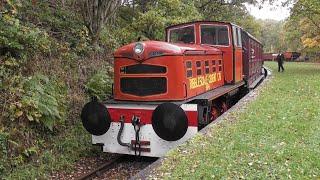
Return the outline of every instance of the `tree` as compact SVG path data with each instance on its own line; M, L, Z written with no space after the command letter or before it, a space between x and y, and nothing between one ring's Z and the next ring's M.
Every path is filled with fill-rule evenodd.
M296 0L296 2L293 7L291 11L290 22L294 22L295 24L298 28L296 31L296 35L300 35L299 39L302 41L303 50L306 52L319 52L320 50L320 1L318 0Z
M160 40L164 40L165 34L164 29L168 26L176 24L181 23L202 19L201 14L197 10L194 4L194 1L188 0L160 0L156 1L152 0L147 1L148 3L147 9L142 8L140 4L141 0L138 1L136 1L136 11L133 15L136 18L127 18L128 14L132 15L133 14L129 12L127 6L122 6L117 15L117 16L122 18L121 21L125 18L127 23L122 26L120 30L117 31L121 39L120 40L121 44L129 43L137 40L138 36L143 39ZM147 11L142 13L145 9Z
M121 0L107 0L109 1L103 0L82 0L81 3L81 9L83 18L90 33L92 37L92 42L95 49L99 46L98 43L101 31L105 25L107 21L113 14L120 5L121 4Z
M286 49L282 43L282 30L283 22L269 19L265 20L260 20L262 24L263 28L261 30L261 36L262 36L261 40L264 45L264 52L274 53L280 50L286 51Z
M296 20L292 18L289 18L285 23L283 28L284 36L284 42L288 43L287 44L287 51L298 51L300 52L303 48L301 37L303 36L303 32L302 34L299 20Z

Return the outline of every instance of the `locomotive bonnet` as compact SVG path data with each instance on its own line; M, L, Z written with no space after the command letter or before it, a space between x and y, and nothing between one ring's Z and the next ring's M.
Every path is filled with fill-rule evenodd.
M226 22L200 21L175 25L166 29L166 41L140 41L126 45L118 49L114 55L114 72L113 99L107 100L103 102L91 101L84 106L81 113L82 124L92 136L92 143L103 147L104 152L160 157L168 151L191 137L223 113L252 87L253 89L263 77L262 44L239 26Z

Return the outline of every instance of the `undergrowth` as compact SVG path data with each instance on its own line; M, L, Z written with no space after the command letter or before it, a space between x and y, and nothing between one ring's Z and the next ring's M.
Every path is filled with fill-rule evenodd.
M84 104L89 100L88 91L98 91L101 86L109 90L112 82L110 71L111 55L92 51L88 31L79 15L67 7L61 8L61 1L34 1L6 0L0 2L0 138L0 179L37 179L47 177L53 171L69 168L72 163L80 157L91 153L93 149L90 145L89 136L81 126L79 115ZM83 87L90 77L95 77L97 73L102 74L93 79L96 83ZM107 93L99 92L100 98L107 98ZM101 84L107 76L108 81Z

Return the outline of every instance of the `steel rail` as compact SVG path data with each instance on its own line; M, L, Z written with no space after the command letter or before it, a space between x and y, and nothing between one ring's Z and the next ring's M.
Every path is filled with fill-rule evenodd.
M93 170L88 173L81 176L76 179L79 180L90 180L96 177L101 177L102 174L106 171L110 169L114 166L116 162L120 162L121 160L122 158L123 160L124 155L116 155L114 158L103 164L97 168Z

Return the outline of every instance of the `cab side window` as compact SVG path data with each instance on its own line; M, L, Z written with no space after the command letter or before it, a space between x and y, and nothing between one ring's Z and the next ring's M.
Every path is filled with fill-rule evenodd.
M210 45L214 45L229 46L229 35L228 26L222 25L200 25L201 43L201 44Z
M241 29L239 27L233 26L233 41L235 46L238 47L242 47L241 36Z

